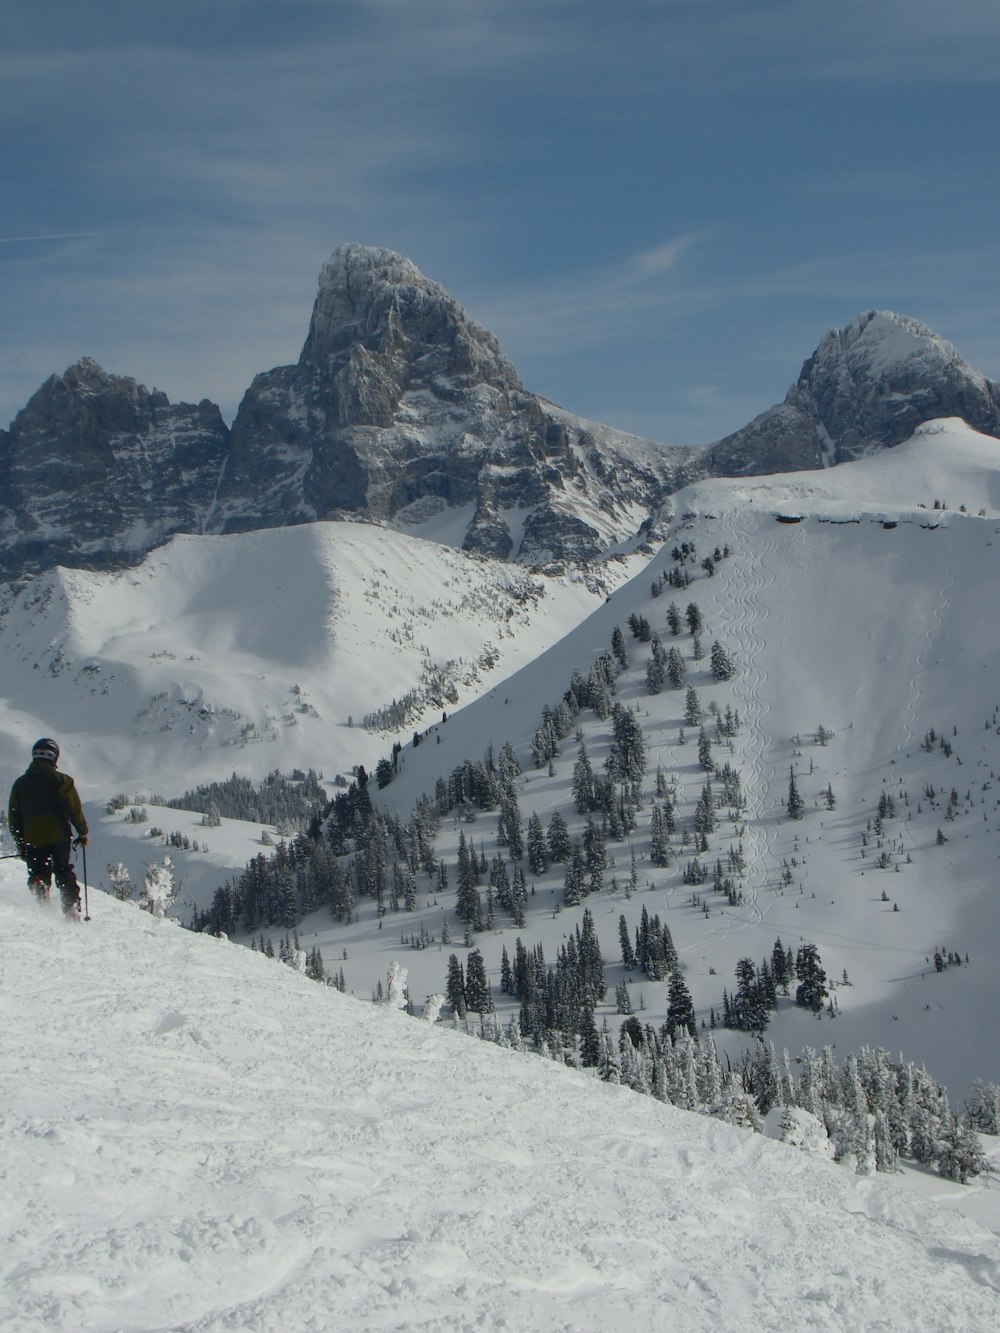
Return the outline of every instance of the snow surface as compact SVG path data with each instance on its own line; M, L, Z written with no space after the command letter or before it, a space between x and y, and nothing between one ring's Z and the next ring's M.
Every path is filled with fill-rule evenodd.
M989 1329L1000 1321L1000 1236L998 1229L883 1178L861 1178L745 1131L689 1114L576 1073L320 987L282 964L95 894L92 921L73 926L29 900L19 869L0 866L0 927L5 949L0 989L0 1272L0 1325L10 1333L161 1331L350 1329L727 1330Z
M367 898L346 928L319 912L301 924L299 942L344 971L355 1000L229 942L192 935L98 892L106 863L126 859L135 879L168 849L101 803L119 788L176 793L197 780L301 766L339 772L388 752L392 739L346 726L346 712L380 705L411 682L425 652L438 663L499 642L496 666L461 687L472 703L435 722L378 800L403 815L456 764L510 738L522 759L521 809L573 816L569 787L576 746L569 738L550 778L527 760L543 703L557 703L574 667L585 671L633 610L662 627L668 601L695 600L738 664L733 681L715 685L681 640L702 703L738 707L744 723L730 753L746 791L744 903L698 910L675 867L651 868L647 817L620 847L594 911L611 991L621 979L616 923L648 906L670 925L700 1019L719 1003L737 959L767 955L775 938L816 942L835 989L839 1015L815 1019L785 1000L767 1032L779 1048L831 1043L840 1058L867 1042L924 1062L959 1103L976 1077L1000 1082L997 863L1000 852L997 573L1000 556L1000 445L948 421L883 455L818 473L700 483L675 497L668 544L629 585L612 565L603 587L568 574L530 593L531 576L377 529L337 524L216 539L180 538L125 575L58 571L7 597L0 627L0 754L12 778L35 734L56 733L91 809L91 921L74 928L28 901L20 864L0 861L0 1172L0 1328L16 1330L499 1328L996 1328L1000 1314L1000 1192L993 1174L964 1189L922 1173L867 1179L765 1139L369 1003L393 962L406 968L414 1006L443 987L449 946L402 947L423 926L438 935L446 908L421 876L418 910L378 920ZM181 919L261 847L261 828L150 807L150 822L210 843L209 852L169 849L182 877ZM692 743L678 744L684 693L645 691L645 650L632 637L618 698L639 708L651 762L677 778L684 822L704 782ZM561 907L562 867L539 877L522 933L502 921L476 938L495 984L503 945L543 943L549 960L583 911ZM680 595L649 591L680 539L734 554ZM901 803L887 836L893 868L880 872L862 852L862 835L885 790ZM468 827L444 820L438 850L451 863L461 827L493 855L497 820L486 813ZM663 1021L666 985L630 977L643 1022ZM607 727L587 712L579 720L596 769L607 753ZM782 807L792 764L808 804L802 822L787 821ZM926 960L936 945L970 957L939 975ZM633 847L641 865L637 893L624 892ZM718 1032L719 1047L738 1056L744 1038ZM931 726L953 752L921 748ZM252 718L261 738L231 741ZM819 801L827 782L838 796L834 813ZM711 855L737 836L724 825Z
M38 577L0 602L0 765L16 773L38 734L58 735L66 770L80 776L83 797L106 798L118 791L176 796L197 783L228 776L234 770L259 778L271 771L316 768L330 780L361 762L371 769L395 737L477 695L537 653L541 643L570 629L643 562L641 556L610 561L594 573L570 569L546 577L511 564L474 557L419 538L356 523L317 523L231 536L178 536L133 569L113 573L60 569ZM420 687L425 695L407 726L368 733L361 719Z
M648 747L646 806L626 843L611 843L604 891L573 910L563 907L563 865L534 877L525 930L499 913L495 930L475 935L504 1021L517 1006L498 992L502 951L541 943L549 963L589 907L601 941L609 990L596 1018L616 1024L615 986L624 981L642 1021L658 1026L666 1017L667 985L624 970L617 927L623 914L633 932L644 906L671 928L700 1023L708 1025L741 958L768 959L774 942L817 944L838 1006L837 1018L818 1018L782 999L766 1036L796 1057L805 1046L833 1045L838 1060L868 1044L921 1063L947 1088L957 1111L977 1078L1000 1083L1000 1026L981 1017L1000 1012L998 860L1000 853L999 623L994 613L1000 551L1000 444L951 421L923 428L913 440L881 456L821 472L697 484L673 497L673 535L647 568L572 631L495 689L433 728L417 750L407 745L398 777L376 799L403 817L458 764L510 739L524 769L519 794L523 816L561 811L577 838L583 829L569 790L578 746L569 736L550 776L530 765L530 743L545 704L557 705L575 667L585 673L634 610L645 615L670 643L663 621L669 601L697 601L706 617L705 649L717 635L737 660L737 676L724 686L711 681L707 660L692 664L690 636L680 639L703 707L736 708L744 723L731 751L716 746L715 758L739 769L748 803L745 821L721 820L707 863L742 839L748 863L740 907L706 891L709 913L694 903L682 871L694 848L675 845L675 865L660 871L649 864L649 804L657 765L678 781L680 822L688 827L704 782L691 727L682 746L684 690L651 696L644 681L648 649L626 634L633 663L618 684L618 700L638 708ZM466 954L453 912L458 839L462 831L491 861L496 851L496 814L482 813L471 825L447 816L435 844L450 873L447 899L420 873L417 910L379 916L371 899L358 899L356 922L341 926L320 910L300 925L302 947L320 949L328 968L343 966L348 989L369 997L402 946L414 1004L444 988L449 953ZM676 540L694 540L700 554L729 543L734 555L681 592L649 593ZM888 869L875 868L879 850L867 827L886 791L898 802L899 817L887 822ZM607 755L609 727L587 711L578 719L595 771ZM794 764L809 810L800 823L784 817L789 771ZM720 1049L738 1061L748 1042L744 1033L715 1032ZM932 956L937 947L960 954L964 964L936 974ZM921 749L931 728L953 745L952 756ZM639 892L628 895L631 850L638 858ZM820 724L835 733L826 747L813 740ZM952 789L962 798L952 821L945 816ZM820 794L830 784L837 808L827 813ZM432 937L431 948L410 948L423 929ZM447 912L453 943L439 942Z
M911 441L875 457L820 472L700 483L673 497L671 537L646 569L621 587L627 564L607 565L604 586L572 574L546 578L360 524L324 524L222 538L179 538L131 572L103 575L64 570L32 582L0 618L0 757L12 779L36 734L56 734L96 831L89 852L92 883L107 883L106 866L123 861L137 884L168 849L178 869L182 922L263 847L259 825L201 826L201 815L151 807L147 825L102 812L114 792L178 795L198 781L302 767L332 774L375 762L414 731L366 733L356 719L414 684L424 659L475 661L487 642L497 647L496 666L470 674L446 723L428 706L423 746L405 745L399 776L377 799L405 818L442 775L510 739L522 760L521 809L547 820L556 807L576 826L569 790L576 745L569 737L550 777L530 767L530 742L545 703L557 703L575 667L585 671L634 610L660 628L672 594L649 595L675 540L694 540L702 553L728 541L734 556L674 600L697 600L706 617L705 648L717 634L737 660L735 680L719 687L681 639L703 706L736 707L745 723L730 755L747 793L745 902L736 909L714 899L706 917L682 882L683 852L668 871L650 867L648 805L627 844L613 844L604 893L591 906L604 953L610 998L599 1016L615 1023L614 986L624 980L645 1022L663 1022L667 988L621 968L618 917L634 926L644 905L670 925L701 1022L718 1010L738 959L769 956L774 941L816 943L835 988L839 1017L818 1021L784 1000L768 1032L779 1050L833 1044L839 1057L868 1043L925 1063L959 1107L976 1079L1000 1082L1000 1026L980 1017L1000 1012L998 861L1000 842L996 584L1000 544L1000 444L952 421L926 424ZM360 999L371 995L402 947L414 1004L443 989L449 952L464 953L453 911L455 849L462 828L493 857L497 819L484 813L471 826L445 820L437 844L451 871L448 901L421 874L417 910L379 920L371 899L358 900L358 920L345 927L316 912L299 927L303 947L317 947ZM657 764L679 783L681 820L687 824L704 782L692 744L678 745L684 692L649 696L644 679L646 650L628 635L632 662L618 696L639 709L649 748L647 803ZM582 910L562 909L562 866L537 877L524 932L502 919L476 939L495 989L503 948L541 943L550 962ZM893 866L879 872L860 839L885 790L909 793L910 809L889 824ZM810 808L799 825L782 817L789 769L795 764ZM579 721L596 768L607 754L607 727L586 713ZM970 965L934 974L934 947L956 950ZM207 851L166 848L151 827L197 840ZM953 756L920 748L929 727L950 739ZM710 856L725 855L737 829L724 821ZM738 1060L746 1037L719 1032L720 1047ZM639 862L639 893L625 894L632 849ZM427 950L403 944L424 929L436 942ZM962 797L955 821L944 818L950 790ZM819 793L830 783L838 809L825 813ZM826 748L811 739L820 723L835 732ZM455 944L439 944L446 911Z

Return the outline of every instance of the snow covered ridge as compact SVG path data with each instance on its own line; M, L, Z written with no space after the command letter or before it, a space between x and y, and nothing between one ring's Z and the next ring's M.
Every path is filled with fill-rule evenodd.
M17 772L36 735L58 733L68 771L86 769L85 793L100 802L121 791L175 795L200 782L226 777L234 770L260 778L272 770L321 769L329 782L361 763L372 769L393 742L481 693L579 622L645 560L637 555L543 576L519 566L474 556L413 536L355 523L320 523L225 537L177 536L134 569L117 573L58 569L5 596L0 619L0 677L6 702L0 709L0 757L7 772Z
M575 1073L322 989L291 969L103 898L89 925L72 927L28 901L19 875L6 862L0 872L0 927L5 943L0 992L0 1162L2 1166L0 1323L12 1333L90 1329L301 1330L337 1324L362 1332L389 1327L631 1330L661 1326L665 1307L679 1330L915 1328L985 1330L1000 1320L1000 1242L995 1225L877 1178L862 1179L744 1131L696 1117Z

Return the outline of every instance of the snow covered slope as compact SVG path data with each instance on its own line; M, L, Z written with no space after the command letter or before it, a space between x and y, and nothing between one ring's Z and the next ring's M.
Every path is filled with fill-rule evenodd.
M5 941L0 993L0 1324L9 1333L105 1333L126 1329L294 1333L308 1329L464 1329L684 1330L986 1330L1000 1321L1000 1240L995 1229L880 1178L862 1179L753 1134L682 1112L589 1078L335 993L272 961L107 900L88 925L70 926L27 900L18 874L0 867L0 933Z
M644 800L635 829L623 842L610 841L604 889L579 907L564 906L564 864L535 876L524 930L500 911L494 930L475 934L503 1017L517 1007L498 992L502 951L541 943L550 963L587 906L593 911L607 966L608 998L597 1014L615 1022L614 986L626 982L644 1023L665 1019L668 985L625 970L619 958L619 917L635 929L644 906L669 924L701 1024L720 1013L740 958L769 958L775 941L816 944L833 987L838 1016L821 1019L783 1000L767 1033L781 1050L834 1044L840 1057L869 1043L925 1063L959 1106L976 1078L1000 1082L1000 1031L981 1017L1000 1011L998 860L1000 849L1000 693L995 682L1000 643L995 594L1000 570L1000 444L956 423L938 423L889 453L830 470L743 481L711 480L678 494L672 537L647 568L565 638L500 686L432 730L433 743L405 749L399 776L376 799L404 817L462 762L511 740L523 768L518 794L523 818L537 812L545 828L558 809L578 839L584 830L570 791L578 746L571 733L548 774L530 764L531 743L545 704L557 705L575 668L584 673L634 612L646 617L668 645L667 606L697 601L705 618L704 659L695 662L687 630L678 640L703 710L734 708L742 722L732 742L712 744L717 768L728 761L740 774L746 806L734 821L723 805L708 854L709 880L699 893L686 882L695 808L705 783L692 728L684 721L685 689L650 695L645 679L649 648L627 634L631 665L618 681L617 700L637 710L648 744ZM497 852L495 812L464 825L452 812L443 823L435 847L449 869L449 894L421 873L416 910L379 917L372 899L358 899L358 921L344 927L321 910L302 923L302 941L335 963L347 949L347 985L359 996L370 995L399 944L427 932L434 944L405 952L415 1003L444 988L449 948L439 942L446 913L456 944L462 939L454 914L458 839L462 831L491 862ZM657 767L675 784L678 821L671 867L652 866L650 817ZM746 863L738 906L711 891L711 867L742 841ZM679 541L695 544L694 581L680 593L659 582ZM595 771L602 771L611 731L586 708L576 720ZM717 637L737 663L732 681L713 682L706 650ZM807 807L803 820L788 820L785 807L792 768ZM882 795L891 796L896 810L879 836L873 825ZM708 579L698 562L727 544L732 551ZM749 1038L718 1031L719 1043L737 1058ZM960 955L963 965L936 972L934 950ZM629 893L631 852L637 857L639 891ZM825 745L815 739L820 726L833 734Z
M995 612L1000 538L1000 445L956 422L939 422L887 453L826 471L699 484L677 495L666 545L641 574L609 595L571 579L545 580L373 528L320 525L220 539L180 538L137 571L111 577L62 573L46 585L48 603L18 600L3 620L3 758L12 777L35 734L56 733L87 797L125 789L176 795L199 780L299 766L331 774L388 754L394 733L364 733L358 716L399 696L426 659L475 661L488 641L501 653L494 670L458 688L480 697L467 708L427 709L428 743L404 749L399 774L376 800L403 817L459 765L510 739L521 761L520 809L547 822L557 808L581 836L570 788L578 748L571 732L549 775L531 766L530 747L545 704L558 704L575 668L586 674L619 625L627 634L632 665L618 680L618 699L639 710L649 757L638 824L612 855L594 910L610 987L602 1015L615 1022L614 986L624 982L649 1023L663 1022L668 986L625 971L619 953L619 917L634 928L644 905L670 925L700 1022L710 1023L740 959L769 957L775 940L819 947L839 1012L819 1019L783 1000L767 1032L781 1049L833 1043L840 1055L869 1043L923 1062L959 1105L976 1078L1000 1082L1000 1029L980 1017L1000 1009L1000 976L994 964L1000 914L995 888L1000 841L1000 693L995 686L1000 630ZM701 903L684 879L696 804L706 781L684 713L685 691L647 691L648 648L626 631L630 614L644 615L666 643L669 601L700 604L705 650L717 636L737 664L732 681L715 683L686 630L678 640L703 708L740 713L739 733L712 752L739 772L746 804L735 822L723 807L708 866L742 841L747 865L736 906L704 886ZM451 876L446 896L421 872L415 909L379 918L372 898L358 898L356 922L341 926L320 910L300 926L305 948L319 947L358 997L370 996L403 940L414 1003L443 988L450 948L440 945L444 916L460 941L454 910L456 850L462 830L491 858L497 853L495 812L466 825L448 815L436 841ZM504 915L475 938L496 989L503 948L542 943L550 961L583 910L563 905L564 865L537 875L523 931ZM149 822L211 843L211 852L176 853L184 884L183 921L261 847L259 827L200 832L197 818L164 811ZM136 882L165 849L121 812L104 818L93 800L92 879L123 859ZM678 823L671 867L652 866L650 815L658 766L676 788ZM598 772L608 753L609 727L586 709L576 721ZM677 542L696 546L691 585L678 593L662 583ZM784 804L793 768L808 808L802 821L787 820ZM709 579L699 562L717 546L732 549ZM880 836L871 825L884 794L896 805ZM718 1033L720 1044L738 1058L747 1037ZM936 972L935 949L961 957L962 965ZM636 853L638 892L628 892L631 854ZM425 930L433 947L409 947Z
M121 790L174 796L200 782L236 771L260 778L268 771L316 768L332 778L359 763L372 767L397 736L480 692L580 621L636 564L617 559L595 569L546 576L373 526L350 523L323 523L226 536L177 536L134 569L114 573L61 569L39 576L7 601L0 616L0 764L11 774L20 770L37 734L56 734L63 747L65 769L80 776L84 796L99 799ZM412 706L374 732L364 730L363 719L412 694Z

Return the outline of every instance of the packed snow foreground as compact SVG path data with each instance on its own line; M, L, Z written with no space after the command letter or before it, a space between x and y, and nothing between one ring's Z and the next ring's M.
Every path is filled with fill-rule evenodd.
M592 1078L315 985L293 970L224 940L198 935L92 890L90 923L70 925L29 899L17 861L0 867L0 934L4 941L0 998L1 1326L9 1332L68 1330L524 1329L988 1329L1000 1326L1000 1235L987 1226L883 1178L862 1178L749 1132L686 1113Z

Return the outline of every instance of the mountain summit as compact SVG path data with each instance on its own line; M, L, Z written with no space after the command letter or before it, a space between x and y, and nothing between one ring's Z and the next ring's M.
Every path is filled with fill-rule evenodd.
M891 447L909 438L921 423L935 418L958 417L983 434L1000 435L1000 386L965 364L953 346L917 320L886 311L870 311L855 318L845 329L828 331L781 403L772 407L741 429L705 451L705 462L710 475L744 475L813 468L850 461L883 447Z
M493 335L470 320L458 303L407 260L388 250L350 245L338 249L323 270L308 336L297 364L257 376L238 412L212 526L223 532L316 519L354 517L413 526L452 506L468 506L463 546L491 556L537 562L566 557L591 558L637 529L655 496L674 481L681 460L648 443L574 417L526 391Z
M229 533L343 518L390 525L477 553L531 565L597 558L637 533L669 493L704 476L737 476L830 466L900 442L929 418L959 417L979 431L1000 436L1000 387L966 365L953 347L916 320L874 310L827 334L782 402L716 445L695 449L668 448L577 417L527 390L492 333L475 323L445 290L393 250L351 244L339 248L323 268L307 338L297 363L256 375L230 431L213 403L172 405L163 394L106 372L89 357L44 384L0 439L0 581L64 564L91 567L133 564L175 533Z

